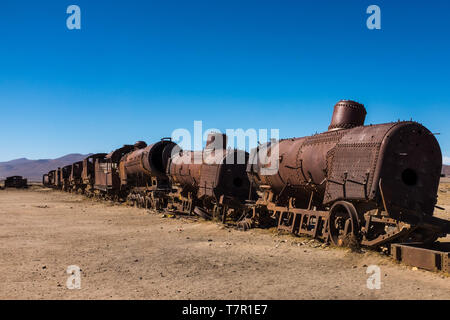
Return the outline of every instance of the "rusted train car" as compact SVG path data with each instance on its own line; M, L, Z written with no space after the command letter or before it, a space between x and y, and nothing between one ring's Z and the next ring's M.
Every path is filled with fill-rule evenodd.
M69 191L72 192L81 192L83 191L82 186L83 182L82 179L83 165L83 161L79 161L74 163L71 165L71 170L69 178Z
M276 219L279 228L297 234L304 234L330 241L339 246L355 240L364 246L375 247L394 241L418 241L428 243L450 232L450 222L433 217L442 163L442 157L439 145L433 134L418 122L406 121L364 126L366 111L364 106L354 101L342 100L336 104L328 131L308 137L287 139L269 143L252 152L252 160L247 169L252 184L258 189L259 196L250 207L253 218L246 223L254 224L260 216L270 216ZM278 148L278 157L279 169L269 174L263 172L267 165L257 159L263 159L259 153L263 152L270 155L274 148Z
M246 212L245 201L249 197L250 187L250 182L246 173L246 167L249 157L247 152L234 149L227 149L227 136L219 133L213 133L208 136L206 147L203 151L180 151L172 156L168 165L167 173L172 183L173 189L168 209L190 213L193 209L199 216L220 218L224 223L227 219L236 220Z
M50 180L49 173L45 174L44 173L42 180L42 185L45 186L49 186L50 184Z
M93 154L84 159L83 161L81 177L82 184L81 185L82 192L86 194L89 198L94 195L95 178L95 165L96 161L101 161L106 157L107 153L96 153L98 154Z
M123 157L120 162L119 168L120 176L121 192L127 194L127 201L140 207L151 208L159 210L167 207L167 196L171 191L171 185L166 173L167 165L174 149L178 146L170 140L162 138L162 140L149 146L145 142L139 141L134 146L134 150Z
M207 218L216 217L225 222L230 220L237 221L242 227L277 225L279 229L298 234L304 234L340 245L355 243L369 247L377 247L396 242L411 242L430 243L450 232L450 222L433 216L442 164L442 154L434 135L421 124L411 121L403 121L365 126L366 108L360 103L343 99L335 105L328 131L310 136L269 142L252 151L251 155L244 151L227 149L227 136L220 134L209 134L205 149L201 151L185 151L167 138L149 146L141 141L133 145L126 145L108 154L98 154L88 157L82 163L72 164L69 176L66 167L49 172L43 179L43 183L58 188L66 189L66 178L70 186L87 194L128 202L141 207L187 213L195 213Z
M62 175L61 168L57 168L55 171L55 174L53 183L53 187L59 189L61 189L62 183L62 178L61 180Z
M97 158L95 162L95 173L94 194L97 196L116 201L126 198L127 194L122 192L119 165L122 157L134 150L134 145L124 145L124 146L115 150L108 154L103 158Z
M72 171L72 165L69 165L65 166L60 169L61 189L64 191L69 191L71 188L70 179Z
M54 187L55 185L56 174L56 170L52 170L47 173L49 174L44 175L44 186L50 187ZM45 176L47 176L47 179L45 179Z
M236 215L243 215L245 208L245 201L248 197L250 184L246 171L246 166L249 154L243 151L226 149L226 136L221 134L210 134L205 149L201 151L184 151L169 139L165 138L155 144L148 146L143 142L137 142L134 146L134 150L122 157L119 166L121 181L120 194L127 194L127 201L140 207L150 208L160 210L164 209L180 213L190 214L194 212L207 218L216 217L221 218L224 222L227 218L236 219Z
M4 183L4 187L7 188L18 188L16 189L27 188L28 186L28 180L23 178L22 176L10 176L12 177L7 177Z

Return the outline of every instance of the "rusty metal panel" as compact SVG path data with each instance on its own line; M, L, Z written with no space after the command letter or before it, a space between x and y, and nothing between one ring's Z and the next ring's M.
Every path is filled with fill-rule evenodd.
M83 161L80 161L73 164L72 165L71 173L69 179L70 184L73 186L79 185L82 182L81 177L83 170Z
M62 182L61 181L62 174L61 169L62 168L58 168L55 172L55 178L54 182L56 187L58 188L60 187Z
M203 164L201 168L201 173L200 177L198 197L207 196L214 197L214 188L216 187L219 174L222 164Z
M430 248L426 248L422 243L410 243L406 244L391 244L391 252L395 260L411 266L432 271L438 271L449 272L450 270L449 262L450 252L450 243L436 243Z
M106 160L102 160L96 161L95 166L95 188L99 190L106 191L114 188L114 181L113 177L116 172L115 168L118 164L112 163L105 159Z
M387 134L397 123L386 123L377 125L361 126L346 131L335 148L329 151L327 155L327 172L328 170L327 184L324 199L324 203L329 203L338 199L374 199L377 193L373 191L375 185L378 185L378 181L374 180L375 170L379 162L380 150L384 139Z
M95 162L95 181L94 188L98 190L110 192L108 191L112 190L112 192L117 194L120 190L121 185L121 181L119 173L119 164L122 158L128 153L135 149L135 145L125 145L120 148L113 151L105 156L104 159L98 158Z
M51 170L50 172L49 170L48 177L48 185L51 186L55 186L56 176L56 170Z
M366 199L368 196L367 191L372 182L373 174L373 168L376 162L380 143L367 143L365 144L338 144L334 150L329 154L328 163L328 179L324 200L324 204L339 199Z
M197 188L200 182L200 175L202 163L202 151L185 151L183 150L171 157L167 170L168 175L172 182L188 188L193 189ZM200 163L196 163L195 160L196 158L200 159Z
M84 185L90 185L95 183L95 162L99 159L104 159L106 155L106 153L97 153L99 154L94 154L84 159L83 162L82 180Z

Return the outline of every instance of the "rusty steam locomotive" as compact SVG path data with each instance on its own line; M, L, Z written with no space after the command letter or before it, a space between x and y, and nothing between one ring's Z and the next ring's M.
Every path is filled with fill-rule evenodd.
M412 242L431 243L450 232L450 222L433 217L442 163L442 156L438 142L429 130L417 122L403 121L373 125L364 125L366 111L363 105L348 99L336 103L328 131L311 136L273 141L262 145L248 153L242 150L226 149L227 137L221 133L210 134L204 151L186 151L167 138L149 146L141 141L133 145L126 145L108 154L95 154L81 162L51 171L43 177L43 185L129 203L141 207L183 213L200 215L206 218L214 218L246 228L254 226L278 225L279 229L296 234L304 234L340 245L345 245L355 241L364 246L375 247L396 242ZM278 163L277 170L269 173L265 169L275 161ZM262 152L270 156L270 163L260 162Z

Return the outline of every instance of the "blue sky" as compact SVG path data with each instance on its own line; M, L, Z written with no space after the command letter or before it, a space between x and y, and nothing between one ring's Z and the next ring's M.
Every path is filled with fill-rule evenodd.
M34 159L58 157L68 153L104 152L137 140L152 142L171 134L177 128L193 129L193 120L202 120L204 128L279 128L281 137L298 137L326 130L330 120L333 105L340 99L353 99L365 104L368 111L367 124L412 119L421 122L433 132L441 133L438 137L444 155L450 157L450 34L450 1L311 1L237 1L233 0L177 1L80 1L3 1L0 5L0 98L1 117L0 162L22 157ZM81 30L68 30L66 26L66 7L76 3L81 9ZM376 3L381 9L381 30L368 30L366 26L366 7Z

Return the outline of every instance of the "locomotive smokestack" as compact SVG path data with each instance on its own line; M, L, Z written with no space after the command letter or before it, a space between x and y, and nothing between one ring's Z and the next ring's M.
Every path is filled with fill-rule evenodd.
M144 141L137 141L134 145L134 150L137 150L142 149L148 146L147 145Z
M226 134L218 133L210 133L208 136L206 145L205 149L210 149L219 150L226 149L227 145L227 138Z
M329 131L333 130L346 129L364 125L365 117L367 113L364 105L354 101L350 100L340 100L335 106L330 126L328 128Z

